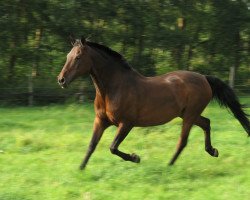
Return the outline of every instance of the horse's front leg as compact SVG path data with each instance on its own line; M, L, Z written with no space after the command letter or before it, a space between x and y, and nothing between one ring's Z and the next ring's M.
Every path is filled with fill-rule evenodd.
M92 138L89 145L88 150L80 166L80 168L81 170L85 168L87 164L90 157L94 151L98 143L99 142L104 131L109 125L106 121L101 119L97 117L96 117L94 121L93 129L93 133Z
M119 123L118 131L110 147L110 149L111 153L116 155L120 157L126 161L130 161L132 162L139 163L140 161L140 157L138 155L134 154L129 154L119 151L118 148L121 143L126 137L132 128L132 126L127 124L121 123L120 125Z

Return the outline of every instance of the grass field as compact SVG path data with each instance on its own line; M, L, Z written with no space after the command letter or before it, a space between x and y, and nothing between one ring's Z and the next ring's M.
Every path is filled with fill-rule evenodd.
M212 144L219 150L220 156L216 158L210 157L204 150L204 141L202 129L193 127L187 146L173 167L168 167L167 164L174 152L179 135L181 121L176 119L165 125L148 128L134 128L121 146L123 150L130 153L134 152L141 156L141 164L136 164L123 161L118 157L111 154L108 148L114 136L116 128L112 127L107 129L98 147L92 157L85 171L79 171L78 167L87 148L92 132L92 124L94 116L92 104L78 105L66 105L28 108L24 107L8 108L0 107L0 200L108 200L157 200L166 199L183 200L188 199L197 200L210 199L215 200L220 199L231 200L248 200L250 196L250 140L238 122L224 109L220 109L216 103L211 103L203 114L211 119L212 125ZM241 100L249 104L249 97Z

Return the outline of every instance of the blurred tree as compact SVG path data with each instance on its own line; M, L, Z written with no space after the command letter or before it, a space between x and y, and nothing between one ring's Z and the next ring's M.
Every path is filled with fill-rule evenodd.
M60 101L84 87L77 82L67 91L61 91L56 82L56 77L65 61L66 52L71 48L68 38L69 34L88 37L92 40L110 47L124 55L130 64L145 75L150 76L178 69L185 70L193 70L208 74L217 75L226 80L230 79L231 86L237 85L249 92L250 80L249 76L250 46L250 9L245 0L223 0L219 1L213 0L153 0L149 1L139 0L128 0L124 1L106 0L101 1L71 0L62 1L56 0L31 1L23 0L15 0L11 2L2 0L0 6L0 24L2 28L0 34L0 75L1 93L0 98L11 99L10 97L17 98L23 103L27 103L27 97L31 90L27 89L32 85L35 103ZM88 79L83 84L88 85Z
M241 33L245 30L248 25L249 29L249 11L246 5L243 1L236 1L224 0L222 1L213 1L212 4L214 7L214 18L211 30L210 44L209 48L212 54L214 55L212 60L213 64L225 66L230 69L230 83L231 87L234 87L235 78L235 74L239 67L244 55L244 50L242 44Z

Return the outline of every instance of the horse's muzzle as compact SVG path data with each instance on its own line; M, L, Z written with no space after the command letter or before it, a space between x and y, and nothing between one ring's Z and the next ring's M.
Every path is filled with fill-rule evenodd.
M58 83L62 88L66 88L67 86L66 79L63 77L58 77Z

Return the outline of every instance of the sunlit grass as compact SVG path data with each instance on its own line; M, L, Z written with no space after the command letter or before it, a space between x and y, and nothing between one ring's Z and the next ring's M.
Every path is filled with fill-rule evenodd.
M203 115L210 118L212 123L212 144L218 149L220 154L219 158L212 158L204 150L204 138L202 130L193 126L188 145L179 158L175 166L169 168L167 164L174 152L179 135L181 120L176 119L169 123L158 127L142 128L134 128L126 139L121 145L121 149L129 153L136 152L141 158L141 164L136 164L124 161L110 153L109 147L116 131L116 127L110 127L105 133L98 147L92 157L85 171L79 171L78 167L85 152L92 134L92 125L94 114L92 104L56 106L25 108L21 107L13 108L0 108L0 200L14 200L87 199L108 199L122 200L135 199L141 200L148 199L237 199L248 200L250 195L249 187L250 183L250 165L249 154L250 150L249 139L240 124L224 109L219 108L217 103L213 103L204 111ZM242 102L249 103L249 98L244 98Z

